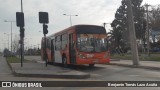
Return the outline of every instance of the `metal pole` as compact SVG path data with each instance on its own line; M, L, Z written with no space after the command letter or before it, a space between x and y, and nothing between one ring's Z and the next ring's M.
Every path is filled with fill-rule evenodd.
M9 34L7 35L7 33L4 33L7 37L8 35L8 41L7 39L8 43L8 51L9 49Z
M73 15L69 14L71 15L64 14L63 15L71 17L70 18L70 24L72 27L72 16L79 16L77 15Z
M38 48L39 50L39 45L41 44L38 44Z
M103 23L104 28L105 28L107 23Z
M131 49L132 53L133 65L139 65L139 59L137 45L135 33L135 29L133 17L132 6L131 0L126 0L127 4L128 21L129 25L130 39Z
M22 38L21 41L21 46L20 44L21 52L21 68L23 66L22 61L22 51L23 53L22 48Z
M12 55L12 20L11 22L11 57Z
M71 14L70 17L70 25L72 26Z
M9 21L5 20L4 22L10 22L11 24L11 52L12 54L12 22L16 22L14 21ZM8 36L9 38L9 33ZM8 39L8 41L9 41L9 40ZM9 48L8 47L8 49L9 49ZM13 55L11 55L11 56L12 56Z
M149 5L148 4L144 5L146 6L147 16L147 27L146 25L147 31L147 55L150 56L150 52L149 49L150 51L150 47L149 36L150 36L149 31L149 25L148 24L149 20L148 16L149 18L148 9Z
M23 4L22 0L21 1L21 12L23 12Z
M20 37L21 43L21 47L20 45L21 51L21 68L23 66L22 62L24 59L24 36L22 37L23 36ZM21 1L21 12L23 12L23 4L22 0ZM23 30L25 28L21 27L20 26L20 30Z
M22 57L23 55L22 59L23 58L22 60L24 61L24 36L22 39L22 52L23 50Z
M47 58L46 45L46 34L44 34L44 45L45 43L44 47L44 51L43 49L44 54L44 58L46 63L46 68L47 66ZM45 25L44 23L43 26Z
M9 33L8 35L8 51L9 49ZM7 34L6 33L6 35L7 35Z

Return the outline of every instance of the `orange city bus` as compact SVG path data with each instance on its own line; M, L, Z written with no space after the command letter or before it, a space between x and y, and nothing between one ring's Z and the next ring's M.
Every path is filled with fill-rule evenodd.
M43 58L47 58L47 62L50 63L61 63L65 66L69 64L79 65L82 64L89 64L89 66L93 66L96 64L104 64L110 61L110 55L107 44L107 34L105 28L101 26L91 25L75 25L61 31L52 35L46 37L46 53L47 55L44 55L44 50L45 52L44 45L45 47L44 41L44 37L42 38L41 43L41 57L43 61L45 59ZM43 56L47 56L45 57Z

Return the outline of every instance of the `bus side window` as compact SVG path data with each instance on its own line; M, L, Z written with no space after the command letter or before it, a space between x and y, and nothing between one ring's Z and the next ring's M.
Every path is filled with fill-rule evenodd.
M61 50L62 48L61 49L62 45L61 40L61 35L59 36L57 36L55 40L55 50Z
M54 52L55 44L54 39L52 39L51 42L51 48L52 52Z
M46 47L49 48L49 39L47 39L47 43Z
M49 39L48 46L49 49L51 49L51 39Z
M62 49L63 51L66 47L68 41L68 37L67 34L63 34L62 37Z
M57 38L57 37L56 35L55 42L55 50L59 50L57 48L57 41L58 43Z

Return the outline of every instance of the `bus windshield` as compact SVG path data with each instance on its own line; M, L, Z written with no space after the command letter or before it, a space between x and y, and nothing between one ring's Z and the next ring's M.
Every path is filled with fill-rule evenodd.
M103 52L107 51L107 35L105 34L77 34L77 49L82 52Z

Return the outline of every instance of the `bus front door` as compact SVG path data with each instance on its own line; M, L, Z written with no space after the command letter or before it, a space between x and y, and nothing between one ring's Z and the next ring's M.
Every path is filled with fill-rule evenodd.
M73 34L69 34L69 53L70 63L72 64L76 64L76 54L74 53L76 53L74 49L74 46L75 42L73 40Z
M51 58L53 62L55 61L54 48L55 43L54 45L54 40L55 39L51 40Z

